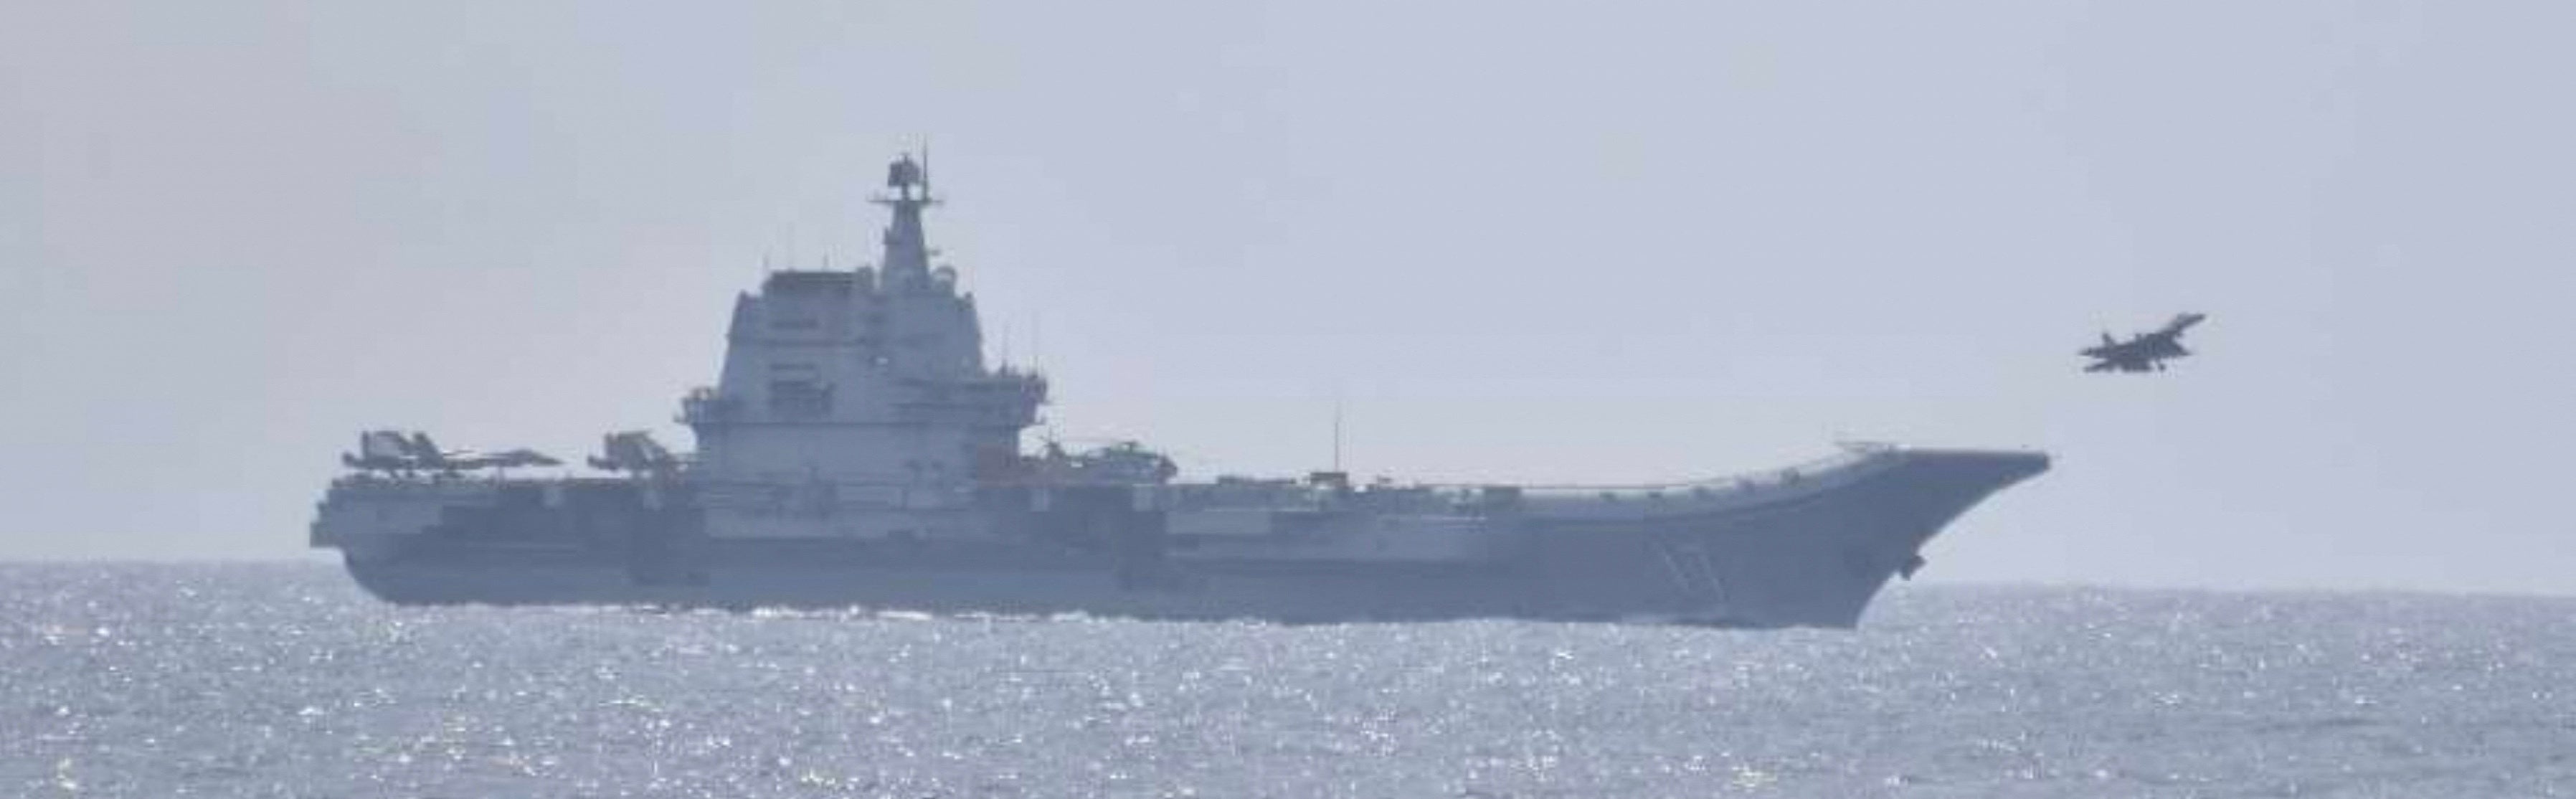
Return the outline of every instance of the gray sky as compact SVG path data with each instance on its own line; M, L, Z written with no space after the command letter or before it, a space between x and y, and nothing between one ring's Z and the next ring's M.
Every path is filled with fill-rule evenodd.
M731 295L755 284L762 265L871 259L881 214L863 201L891 154L929 137L947 206L931 232L978 294L995 347L1051 373L1064 435L1144 437L1198 472L1300 472L1328 459L1334 398L1347 409L1349 464L1360 473L1443 479L1646 480L1762 468L1826 453L1836 437L2049 449L2059 469L1974 511L1929 551L1937 580L2576 591L2565 456L2576 443L2566 304L2576 293L2576 118L2567 104L2576 3L2221 2L1436 4L776 3L12 3L0 10L0 558L295 556L317 494L363 426L423 427L450 445L587 451L603 430L670 424L680 393L713 380ZM2081 375L2072 352L2107 327L2123 334L2185 309L2211 313L2178 371L2148 377Z

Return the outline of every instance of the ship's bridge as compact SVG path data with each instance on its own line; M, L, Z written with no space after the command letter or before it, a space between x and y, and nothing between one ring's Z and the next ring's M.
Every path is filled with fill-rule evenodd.
M848 270L773 271L756 292L737 297L719 382L684 397L680 417L698 436L701 474L716 480L779 480L906 484L964 481L978 461L1018 452L1018 437L1046 400L1047 384L1039 374L986 365L975 298L959 289L956 269L933 265L921 217L935 201L929 191L927 166L906 157L889 169L888 192L875 200L893 211L879 264Z

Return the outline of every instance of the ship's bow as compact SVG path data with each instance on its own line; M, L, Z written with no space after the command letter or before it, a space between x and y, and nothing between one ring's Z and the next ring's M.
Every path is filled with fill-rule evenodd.
M1786 559L1792 570L1805 572L1823 590L1805 591L1756 576L1747 583L1767 588L1761 595L1777 599L1763 615L1790 624L1837 627L1855 627L1868 604L1892 576L1910 578L1926 565L1921 548L1958 518L1995 493L2047 471L2052 461L2045 453L2020 451L1915 449L1891 453L1895 460L1882 471L1819 497L1810 511L1818 523L1789 535L1803 536L1802 557Z
M1652 492L1641 498L1609 494L1552 501L1543 506L1537 543L1542 593L1571 614L1649 617L1734 627L1854 627L1874 595L1893 576L1910 576L1924 565L1920 548L1960 515L1997 491L2046 471L2051 459L2040 452L1873 448L1820 468L1787 470L1759 481L1739 480L1718 489Z

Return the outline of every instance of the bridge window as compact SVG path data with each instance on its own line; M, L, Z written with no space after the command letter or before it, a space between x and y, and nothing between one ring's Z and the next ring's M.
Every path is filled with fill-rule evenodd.
M818 369L811 363L772 363L768 394L769 409L772 416L783 419L809 419L825 417L832 412L832 387L821 380Z
M831 413L832 393L829 386L817 383L796 381L781 381L770 384L769 400L770 410L774 416L784 419L811 419L827 416Z

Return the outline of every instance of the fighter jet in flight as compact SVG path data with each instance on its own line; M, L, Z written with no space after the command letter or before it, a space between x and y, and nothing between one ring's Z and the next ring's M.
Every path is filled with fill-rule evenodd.
M2100 345L2081 350L2079 354L2096 360L2083 369L2088 373L2113 371L2124 372L2165 371L2167 360L2189 356L2191 352L2180 345L2180 339L2185 331L2204 320L2207 316L2197 313L2182 313L2158 330L2134 335L2125 342L2115 340L2109 332L2103 332Z

